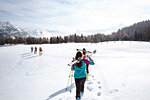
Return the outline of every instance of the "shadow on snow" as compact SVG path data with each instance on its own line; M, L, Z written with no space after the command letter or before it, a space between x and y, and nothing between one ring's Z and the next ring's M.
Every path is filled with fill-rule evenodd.
M28 52L26 53L21 54L23 58L24 57L25 59L29 59L34 58L40 56L40 55L33 54L33 53Z
M25 58L25 59L29 59L34 58L39 56L40 55L36 55L34 56L30 56Z
M70 86L68 86L68 88L66 89L66 88L64 88L50 95L46 100L49 100L63 93L65 93L65 92L70 92L70 90L72 90L75 86L74 82L73 84L71 84ZM68 89L68 90L67 89Z
M31 56L33 54L29 52L30 53L25 53L21 54L23 58L24 57Z
M26 53L20 54L23 55L27 55L32 53L28 52Z

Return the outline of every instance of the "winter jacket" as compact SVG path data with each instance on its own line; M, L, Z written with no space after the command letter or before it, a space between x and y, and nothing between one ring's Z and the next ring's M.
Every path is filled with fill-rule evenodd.
M87 59L83 59L82 61L81 59L82 65L80 68L75 65L77 64L74 64L71 68L72 71L75 70L74 75L75 78L77 79L86 77L86 64L94 65L94 63L92 59L88 60Z

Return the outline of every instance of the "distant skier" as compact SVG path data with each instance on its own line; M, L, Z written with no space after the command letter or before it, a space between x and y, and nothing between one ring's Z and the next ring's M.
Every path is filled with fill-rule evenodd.
M33 47L31 47L31 54L33 51Z
M41 47L39 49L39 54L42 55L42 51L43 51Z
M71 67L72 72L74 70L75 70L74 73L75 82L76 86L76 100L80 100L80 97L83 96L84 90L84 86L86 78L86 64L89 64L94 65L94 61L89 57L91 56L88 56L89 60L85 59L83 59L78 62ZM77 60L78 59L82 57L82 53L81 52L77 52L76 55L75 59Z
M35 47L34 54L38 53L37 52L37 47Z
M92 53L88 51L87 52L85 48L83 48L82 52L83 56L87 56L89 54L87 53ZM89 64L86 64L86 70L87 74L86 78L88 78L89 74Z

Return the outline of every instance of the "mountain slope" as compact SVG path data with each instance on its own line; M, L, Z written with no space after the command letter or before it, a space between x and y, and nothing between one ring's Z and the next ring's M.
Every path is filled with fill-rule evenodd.
M9 22L4 22L0 21L0 38L7 38L20 37L25 38L29 36L29 34L20 28L16 25Z
M124 27L124 28L118 30L117 32L118 34L122 34L123 36L124 33L130 36L133 36L135 33L135 31L139 33L145 34L146 32L150 30L150 20L146 20L146 21L139 22L132 25L128 27Z
M59 36L63 36L65 34L61 34L64 32L55 31L49 30L35 30L31 32L30 31L30 35L33 37L38 37L36 38L42 37L46 37Z

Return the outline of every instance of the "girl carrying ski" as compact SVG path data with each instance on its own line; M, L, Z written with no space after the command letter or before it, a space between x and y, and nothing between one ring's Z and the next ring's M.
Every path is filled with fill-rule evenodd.
M86 70L87 74L86 78L88 79L89 73L89 64L86 64ZM86 56L88 52L90 53L92 52L86 51L85 47L84 49L83 47L82 53L85 57Z
M89 60L85 59L83 59L79 61L71 67L72 72L74 69L74 75L76 87L76 100L80 100L80 99L84 92L84 86L86 78L86 64L89 64L94 65L94 61L89 57L91 56L88 56ZM77 52L76 55L75 59L77 60L78 59L82 57L82 53L81 52Z
M42 55L42 51L43 51L41 47L39 49L39 54Z

